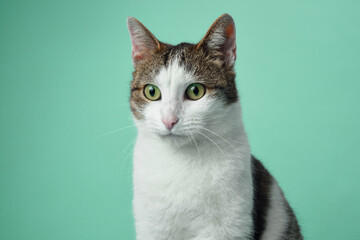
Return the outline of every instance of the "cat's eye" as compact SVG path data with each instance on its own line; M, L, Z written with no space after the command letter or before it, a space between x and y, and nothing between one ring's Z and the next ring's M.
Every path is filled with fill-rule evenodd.
M144 93L145 97L152 101L156 101L160 99L161 97L161 93L158 87L154 85L150 84L149 84L147 85L146 85L144 89Z
M188 99L193 100L198 100L204 96L205 92L205 86L199 83L191 83L187 88L185 93Z

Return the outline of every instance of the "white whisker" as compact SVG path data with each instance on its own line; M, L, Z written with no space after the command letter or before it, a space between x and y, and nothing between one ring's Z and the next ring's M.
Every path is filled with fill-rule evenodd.
M226 156L226 155L216 142L215 142L210 138L203 133L202 133L199 131L197 131L197 132L206 138L218 147L218 148L223 154L225 158Z
M90 139L95 139L103 137L117 132L130 128L135 127L135 125L132 125L124 127L108 132L103 134L92 138Z
M196 142L192 135L189 135L190 137L193 141L194 142L199 155L200 160L202 161L202 160L201 156L200 151Z
M127 176L131 175L130 174L130 173L131 167L130 169L131 166L131 162L132 164L131 158L130 161L127 161L128 163ZM133 152L134 151L129 151L129 152L125 158L125 163L127 159L129 157L130 157Z
M120 169L120 174L122 174L123 169L128 156L129 156L129 154L133 151L129 151L125 157L122 162L121 171ZM128 149L131 145L134 145L136 141L131 142L122 152L123 154L127 148Z
M214 132L209 129L206 128L202 126L200 126L201 128L215 135L220 138L225 142L232 148L237 152L239 151L227 140L218 134Z

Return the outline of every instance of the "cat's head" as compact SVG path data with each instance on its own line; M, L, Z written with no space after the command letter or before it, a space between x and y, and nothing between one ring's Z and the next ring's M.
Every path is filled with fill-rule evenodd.
M163 138L173 139L186 137L190 138L204 133L204 129L213 130L226 124L232 109L232 105L238 101L238 96L235 84L235 74L233 69L236 57L235 28L234 21L230 15L224 14L214 22L200 42L196 44L182 43L175 46L161 42L142 24L134 18L129 17L127 22L132 44L132 60L135 69L131 86L130 106L139 129L158 135Z

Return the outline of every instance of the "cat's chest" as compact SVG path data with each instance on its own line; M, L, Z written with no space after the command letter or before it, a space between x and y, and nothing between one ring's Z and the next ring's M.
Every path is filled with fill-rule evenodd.
M197 204L197 200L203 204L211 199L215 202L218 197L227 194L233 190L234 184L238 180L237 185L241 185L240 175L242 171L241 166L234 164L241 162L237 154L227 154L216 152L204 151L202 156L197 152L172 152L169 150L139 145L135 148L134 159L134 185L136 194L153 201L159 201L163 203L168 201L174 204L178 202L182 204L189 202Z
M168 154L163 152L156 155L139 149L139 154L135 154L134 163L134 180L138 188L149 197L166 199L170 197L177 198L183 198L181 200L185 200L186 197L191 198L192 195L197 195L209 191L221 183L219 179L224 169L219 167L202 165L193 162L197 160L195 156L193 160L191 156L179 154L175 156L170 153Z
M201 234L199 230L210 231L210 235L216 235L220 230L212 230L211 224L219 225L222 221L231 223L226 230L239 235L239 222L248 222L249 214L251 199L251 175L246 163L247 159L242 159L238 153L225 152L226 154L217 152L212 149L202 152L201 159L197 150L190 154L186 152L172 152L167 149L148 145L136 145L134 155L134 170L133 174L134 186L134 212L137 225L145 235L149 230L158 239L191 239ZM172 238L177 235L180 238Z
M207 164L193 163L198 159L191 159L191 156L179 154L177 155L169 155L162 153L153 158L149 152L145 153L143 148L135 155L134 164L134 203L139 202L142 214L148 214L154 217L155 216L165 222L177 216L177 218L189 218L193 215L200 216L205 216L216 208L220 210L224 198L233 198L228 194L234 191L228 188L231 187L227 166L220 164L211 165ZM207 159L209 162L214 160L219 161L219 159L210 159L210 155ZM232 177L233 182L237 180ZM211 157L218 157L215 154Z

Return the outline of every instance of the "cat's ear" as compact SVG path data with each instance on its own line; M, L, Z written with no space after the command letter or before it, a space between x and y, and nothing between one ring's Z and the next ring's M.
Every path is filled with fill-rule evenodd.
M201 41L198 43L197 48L203 47L211 51L217 51L222 53L224 58L223 60L228 67L232 67L234 65L236 58L236 37L235 24L233 18L228 14L224 14L217 19L216 19L207 32Z
M148 57L153 53L160 49L161 45L160 43L154 36L141 22L136 19L132 17L128 17L127 20L127 24L132 44L132 57L134 68L138 62Z

